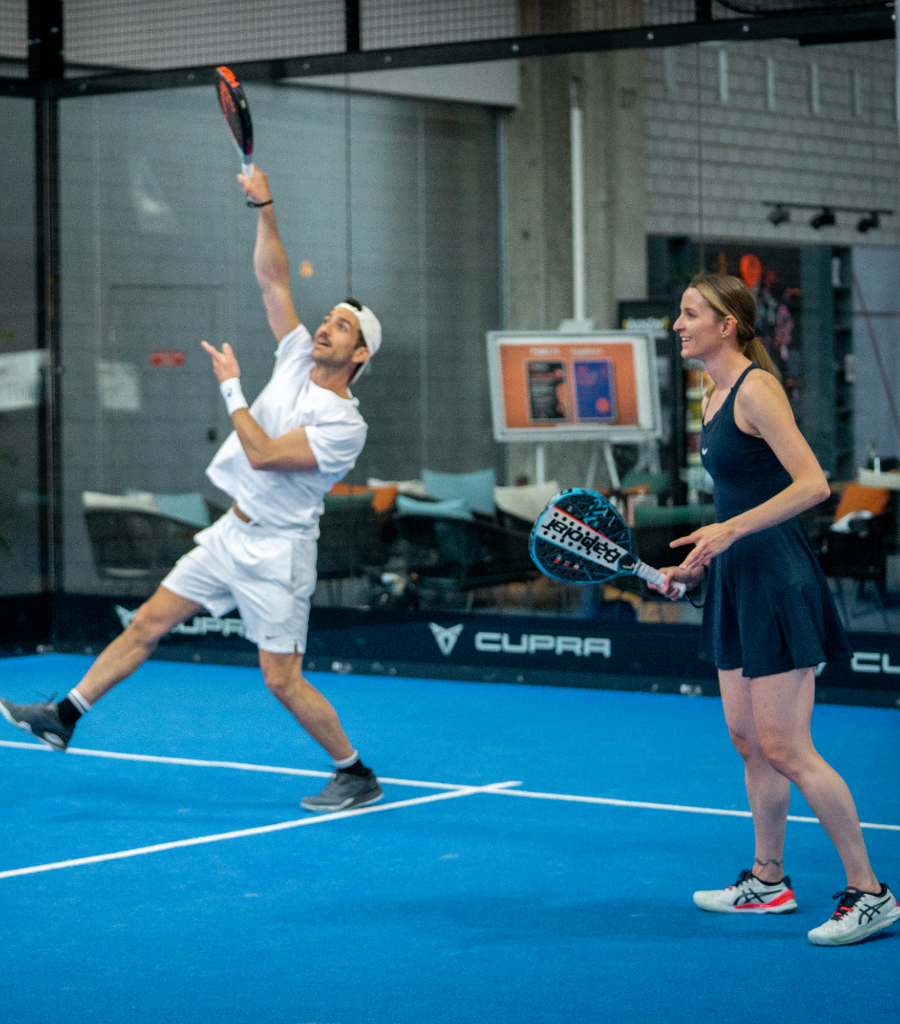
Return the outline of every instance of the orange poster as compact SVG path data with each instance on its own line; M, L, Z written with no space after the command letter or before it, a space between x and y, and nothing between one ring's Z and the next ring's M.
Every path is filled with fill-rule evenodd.
M501 344L499 352L505 426L509 429L559 427L566 425L621 427L637 427L639 423L634 347L631 341L604 341L597 343L557 344L518 342Z

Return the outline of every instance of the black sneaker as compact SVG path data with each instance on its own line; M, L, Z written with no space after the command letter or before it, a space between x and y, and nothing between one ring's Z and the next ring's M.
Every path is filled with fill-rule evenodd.
M60 719L57 704L50 702L19 705L0 697L0 713L10 723L20 729L30 733L55 750L65 751L74 731L74 726L64 726Z
M374 773L370 769L367 775L362 776L339 771L332 777L322 792L316 796L304 797L301 801L301 807L307 811L323 813L335 812L355 807L367 806L381 800L384 794Z

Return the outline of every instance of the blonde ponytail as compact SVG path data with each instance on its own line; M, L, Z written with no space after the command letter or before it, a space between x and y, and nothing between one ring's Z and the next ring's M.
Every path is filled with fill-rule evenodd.
M741 279L728 275L703 272L694 277L689 286L697 289L722 320L728 315L735 319L737 327L737 341L742 354L771 374L781 383L781 375L761 341L755 336L756 303L752 294ZM707 397L714 389L713 385L706 389Z
M754 336L745 345L741 344L741 350L745 356L765 370L775 376L779 383L782 383L781 373L775 365L765 347L758 337Z

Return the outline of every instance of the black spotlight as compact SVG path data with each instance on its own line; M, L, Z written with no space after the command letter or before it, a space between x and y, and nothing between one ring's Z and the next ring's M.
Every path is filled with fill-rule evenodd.
M775 227L790 220L790 212L784 205L777 205L768 213L768 219Z
M861 233L865 233L872 229L877 229L880 225L879 215L875 210L860 218L857 225L857 230Z
M810 226L817 230L821 229L822 227L834 225L837 221L834 212L830 208L824 207L808 221Z

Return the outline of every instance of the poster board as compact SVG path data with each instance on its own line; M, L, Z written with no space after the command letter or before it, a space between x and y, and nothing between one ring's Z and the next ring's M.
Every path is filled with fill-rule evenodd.
M659 395L652 337L647 333L632 331L607 331L574 334L558 332L488 332L487 341L494 437L497 441L602 440L620 442L639 442L659 437L661 424Z

